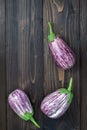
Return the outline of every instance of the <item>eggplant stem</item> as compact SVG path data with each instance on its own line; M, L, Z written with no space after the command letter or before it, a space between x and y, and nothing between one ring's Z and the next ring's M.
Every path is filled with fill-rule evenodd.
M50 31L50 34L54 33L52 27L51 22L48 22L49 27Z
M73 80L71 76L70 80L68 90L70 93L72 90L72 84Z
M36 127L40 128L40 127L33 117L30 118L30 119L34 124Z
M50 34L48 35L48 39L51 43L55 38L56 37L54 32L53 31L51 23L52 22L48 22L48 25L50 30Z

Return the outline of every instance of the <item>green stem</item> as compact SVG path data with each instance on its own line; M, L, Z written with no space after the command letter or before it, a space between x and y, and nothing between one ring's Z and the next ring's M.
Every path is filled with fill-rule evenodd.
M40 127L37 123L33 117L33 111L32 113L26 112L23 116L19 116L26 121L31 120L35 125L35 127L36 125L39 129Z
M72 83L73 81L72 76L70 79L69 86L67 90L70 92L72 91Z
M54 40L55 38L56 37L54 32L53 31L52 27L51 22L48 22L48 25L50 30L50 34L48 35L48 39L50 42Z
M36 125L39 129L40 127L37 123L33 117L30 118L30 120L34 123L35 127Z
M48 22L49 27L50 31L50 34L55 33L53 31L51 22Z

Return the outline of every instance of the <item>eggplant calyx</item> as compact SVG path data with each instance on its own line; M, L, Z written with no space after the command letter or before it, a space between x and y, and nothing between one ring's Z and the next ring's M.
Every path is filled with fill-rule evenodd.
M54 40L56 37L54 32L53 31L51 23L52 22L48 22L48 25L50 30L50 34L48 36L48 41L50 42L54 41Z

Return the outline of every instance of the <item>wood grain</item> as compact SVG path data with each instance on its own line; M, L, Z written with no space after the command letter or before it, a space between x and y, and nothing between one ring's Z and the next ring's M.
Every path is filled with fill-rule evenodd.
M43 51L42 32L42 1L40 0L37 2L38 1L30 0L7 0L6 3L6 42L7 46L6 51L6 55L7 75L7 94L8 96L10 92L17 88L23 89L28 95L29 96L33 106L35 113L34 117L40 125L42 122L42 115L39 108L43 95ZM19 118L11 109L7 104L7 118L9 119L7 123L7 129L10 130L16 130L14 129L23 130L35 130L36 128L30 121L26 123Z
M11 92L17 88L19 88L18 83L18 22L17 18L18 8L18 1L8 0L6 2L6 69L7 85L7 98L10 93ZM15 130L15 128L18 129L22 129L22 120L19 119L9 106L7 102L7 130Z
M87 64L87 15L86 11L87 7L87 1L85 0L81 0L80 3L80 34L81 48L81 130L83 129L86 130L87 128L87 99L86 101L87 95L87 86L86 88L87 80L87 75L86 77L87 73L87 66L86 68Z
M6 52L5 54L5 0L0 0L0 129L2 130L6 130L6 74L5 76L6 70L6 65L5 58L6 60L5 56Z
M11 92L17 88L19 88L25 91L30 99L35 112L34 117L41 126L40 130L87 130L87 104L86 97L87 89L86 85L87 85L86 81L87 65L87 37L86 39L87 31L87 15L86 11L87 5L87 0L27 0L0 0L0 60L0 83L1 87L0 94L0 127L1 130L36 130L37 128L29 121L25 122L21 119L12 111L7 102L7 98L10 92ZM73 88L74 96L73 101L70 107L66 113L59 119L53 120L47 117L41 112L40 108L40 104L43 98L48 94L54 91L63 86L67 88L71 75L73 78ZM49 32L48 25L48 21L52 22L54 32L59 36L65 40L69 46L73 49L76 55L76 62L75 66L71 69L66 71L61 72L55 64L52 56L48 46L47 36Z
M59 120L58 118L55 122L49 119L48 118L48 122L46 118L44 119L46 120L44 126L44 127L49 129L56 130L54 129L61 130L70 130L74 129L79 130L80 128L79 123L80 125L80 119L79 121L80 115L80 107L79 105L80 101L80 97L79 92L80 94L79 77L80 72L79 69L80 62L79 49L79 37L80 39L79 30L79 24L80 26L79 19L79 0L74 0L76 1L71 0L67 0L63 1L58 0L54 1L55 0L47 0L49 1L44 0L43 5L43 29L44 29L43 33L44 41L44 71L45 75L44 82L44 95L46 95L51 92L61 87L61 81L59 81L59 76L61 72L58 69L54 63L52 56L48 47L48 45L47 36L49 32L47 23L49 22L47 21L51 21L53 25L53 28L56 34L60 35L68 44L74 51L76 53L76 57L77 61L75 67L74 65L73 69L64 72L64 84L63 86L67 87L69 82L70 77L72 76L74 81L73 86L74 98L70 108L69 109L64 116L62 116ZM63 81L63 76L62 79ZM45 87L46 85L46 89ZM55 3L56 2L56 5Z

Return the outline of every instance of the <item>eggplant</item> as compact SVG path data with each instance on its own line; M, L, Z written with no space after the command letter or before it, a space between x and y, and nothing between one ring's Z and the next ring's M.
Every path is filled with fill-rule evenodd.
M9 94L8 98L8 102L10 106L17 115L21 118L26 121L31 120L39 129L40 127L37 123L33 117L34 113L31 103L24 91L20 90L21 89L17 89L15 90Z
M64 40L57 36L55 34L52 29L52 26L50 22L48 22L48 23L50 30L50 34L48 35L49 47L53 56L55 62L57 66L65 70L68 69L72 68L75 63L76 56L75 55L71 48L64 42Z
M41 104L41 111L50 118L51 118L55 119L60 117L66 112L69 107L71 103L73 98L72 87L72 78L70 78L70 81L68 89L64 88L61 88L50 94L44 98Z

